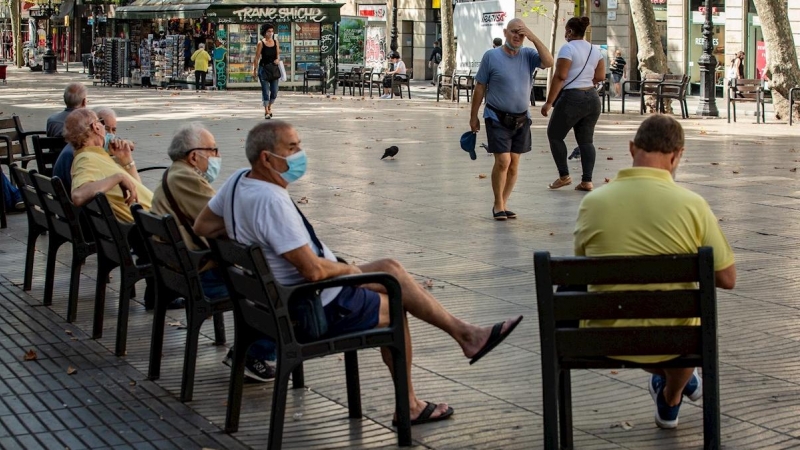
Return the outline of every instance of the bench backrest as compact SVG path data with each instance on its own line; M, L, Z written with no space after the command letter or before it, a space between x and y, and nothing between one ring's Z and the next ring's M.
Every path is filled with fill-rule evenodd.
M52 176L53 167L60 153L66 145L66 140L62 137L45 137L33 134L32 139L37 165L38 171L46 176Z
M73 204L59 177L49 177L36 173L33 177L34 184L42 202L42 206L47 216L50 230L68 241L77 244L87 244L92 242L90 229L84 229L89 225L81 223L81 209Z
M33 180L33 176L36 172L21 168L12 164L12 175L25 203L28 220L46 229L48 228L48 222L47 217L42 206L42 202Z
M712 248L702 247L696 255L673 255L634 257L551 257L548 252L535 252L534 260L542 349L542 356L558 361L603 358L608 355L682 355L695 360L716 357L716 301ZM701 326L673 326L606 328L579 328L575 321L592 319L599 320L673 318L690 318L701 317ZM644 290L585 292L553 292L553 286L586 285L643 285L657 283L697 283L697 288L671 291L650 291Z
M5 139L0 138L0 157L2 157L20 153L20 139L19 134L16 128L16 115L5 119L0 119L0 137L5 137L11 142L12 148L10 151L6 148L7 146Z
M140 204L132 205L131 210L137 225L144 239L160 285L167 286L172 290L187 299L202 301L204 297L199 271L206 257L210 257L210 251L191 251L186 245L179 230L176 220L170 215L159 216L144 210Z
M122 267L130 267L135 266L131 252L131 246L129 242L129 234L138 232L133 224L118 221L109 203L105 193L100 192L82 208L90 224L98 250L105 258Z
M741 100L756 100L759 98L762 87L762 80L758 79L731 79L729 87L729 98L734 101Z
M647 73L643 78L640 84L640 93L643 95L657 95L658 84L663 81L666 75L665 74L651 73Z
M279 346L296 345L297 341L288 308L288 300L282 286L278 284L266 261L262 249L257 245L246 246L235 241L224 239L208 239L213 257L223 271L230 296L233 301L235 310L249 326L264 331L275 337Z

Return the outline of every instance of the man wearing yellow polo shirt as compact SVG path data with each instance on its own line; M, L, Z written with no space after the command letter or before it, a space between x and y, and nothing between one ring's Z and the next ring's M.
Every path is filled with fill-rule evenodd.
M91 201L96 193L101 192L105 193L117 219L124 222L134 222L129 208L130 203L139 202L147 211L151 207L153 193L142 184L132 156L132 147L130 142L117 139L111 140L111 136L107 134L104 124L99 120L95 112L87 109L77 109L68 116L65 123L64 138L77 149L71 168L72 178L72 200L79 207Z
M613 182L586 195L580 206L574 237L574 247L576 256L648 255L697 253L699 247L708 246L713 247L716 287L732 290L737 280L733 253L710 207L702 197L675 183L674 179L684 148L684 133L680 124L673 117L662 115L651 115L642 123L629 149L633 159L633 167L621 170ZM678 415L683 395L695 401L702 397L702 380L693 368L654 368L645 370L651 374L648 387L656 405L655 422L661 428L675 428L678 424ZM589 327L632 326L699 325L699 318L692 319L600 320L586 321L580 325ZM677 355L619 358L638 362L657 363L670 360ZM691 288L691 284L676 284L648 285L651 290L671 290ZM589 287L592 290L626 290L626 285Z

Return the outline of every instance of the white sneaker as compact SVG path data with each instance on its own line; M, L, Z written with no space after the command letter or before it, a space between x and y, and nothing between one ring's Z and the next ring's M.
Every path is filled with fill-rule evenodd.
M391 98L391 94L385 94L380 97L382 99L389 99Z

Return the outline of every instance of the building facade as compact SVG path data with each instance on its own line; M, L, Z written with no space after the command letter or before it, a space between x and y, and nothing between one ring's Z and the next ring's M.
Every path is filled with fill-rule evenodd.
M745 52L745 77L750 78L762 78L766 62L766 55L762 26L753 0L713 0L712 12L714 27L713 43L714 55L718 59L717 79L719 84L723 83L726 68L739 50ZM662 37L662 44L666 52L669 70L674 73L684 73L689 74L693 83L699 82L699 70L698 61L702 52L703 43L702 28L705 18L705 0L651 0ZM594 30L592 36L593 43L608 45L610 53L619 48L629 63L627 77L636 79L636 58L637 46L631 18L629 0L601 0L599 8L594 1L591 6L591 17ZM800 1L787 1L788 15L794 35L795 46L800 54Z

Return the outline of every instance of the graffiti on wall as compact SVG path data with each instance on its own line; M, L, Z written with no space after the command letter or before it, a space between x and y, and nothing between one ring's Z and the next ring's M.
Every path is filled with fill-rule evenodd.
M366 31L365 58L365 66L371 68L375 71L382 71L386 60L386 33L384 27L376 26L377 27L367 26Z
M215 48L213 52L213 64L215 76L216 90L224 90L227 86L227 52L226 48L227 44L227 36L226 29L217 29L216 36Z

